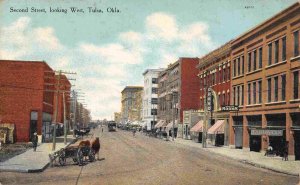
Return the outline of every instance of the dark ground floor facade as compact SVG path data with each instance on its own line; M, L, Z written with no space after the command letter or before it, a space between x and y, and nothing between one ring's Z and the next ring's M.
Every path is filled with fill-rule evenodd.
M287 152L290 160L300 160L300 111L296 109L282 109L280 110L256 111L249 112L251 111L236 113L230 113L230 117L229 122L230 132L229 145L234 148L247 150L255 152L264 152L270 147L272 148L273 154L278 156L282 156Z

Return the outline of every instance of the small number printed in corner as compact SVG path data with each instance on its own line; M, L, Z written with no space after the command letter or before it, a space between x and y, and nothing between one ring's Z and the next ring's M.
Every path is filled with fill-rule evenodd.
M252 5L248 5L250 6L246 6L243 8L248 9L254 9L254 6Z

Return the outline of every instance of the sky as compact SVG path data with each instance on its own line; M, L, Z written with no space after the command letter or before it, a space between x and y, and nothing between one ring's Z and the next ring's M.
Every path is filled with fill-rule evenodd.
M215 49L219 46L237 37L253 27L293 4L297 0L159 0L91 0L87 1L79 0L21 0L0 0L0 59L15 60L30 60L45 61L55 70L60 70L76 72L76 76L69 76L77 80L73 81L74 87L84 93L84 101L90 110L93 119L111 119L114 112L121 112L121 91L128 85L143 85L143 72L149 68L165 68L169 64L174 62L180 57L200 57ZM89 7L101 9L103 13L89 13ZM71 13L70 7L75 7L85 12ZM67 13L61 12L50 12L50 9L67 9ZM16 10L28 8L28 12L11 12L11 9ZM45 9L45 12L31 12L31 8L38 9ZM119 12L107 12L107 8L111 10L119 10Z

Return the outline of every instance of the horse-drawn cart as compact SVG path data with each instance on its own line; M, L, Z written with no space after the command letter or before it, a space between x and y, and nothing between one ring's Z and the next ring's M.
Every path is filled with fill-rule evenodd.
M84 165L82 164L88 160L88 161L93 162L95 159L95 151L91 148L91 144L89 140L84 140L86 141L77 141L76 143L72 144L65 148L60 150L58 154L58 159L61 166L65 165L66 163L67 158L72 158L73 162L77 163L79 165Z

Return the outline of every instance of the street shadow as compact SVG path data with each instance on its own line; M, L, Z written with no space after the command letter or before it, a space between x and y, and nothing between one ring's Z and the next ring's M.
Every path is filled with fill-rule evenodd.
M105 158L101 158L97 160L95 161L101 161L105 160Z

